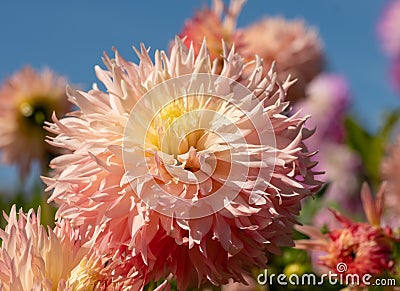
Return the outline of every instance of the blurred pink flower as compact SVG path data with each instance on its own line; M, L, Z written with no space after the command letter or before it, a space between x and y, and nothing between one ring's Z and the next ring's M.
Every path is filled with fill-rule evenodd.
M400 92L400 0L394 0L387 4L384 11L378 24L378 32L381 39L381 43L384 50L390 59L390 68L389 72L391 81L395 89Z
M344 122L345 115L350 103L350 94L347 81L344 76L333 74L325 74L318 75L307 87L306 92L307 99L301 101L294 106L296 110L300 110L303 115L311 114L314 117L306 122L310 128L316 128L314 135L309 139L308 143L312 144L313 148L317 148L320 142L323 141L339 143L343 143L345 135Z
M387 4L384 11L378 24L378 32L381 39L383 48L389 57L394 58L400 57L400 0L394 0Z
M79 239L79 234L74 230L70 226L67 222L63 221L55 231L49 228L46 230L40 223L40 207L36 216L32 209L26 215L20 210L17 216L15 204L11 210L10 215L5 217L8 223L4 231L0 229L0 237L2 241L0 252L0 289L5 290L44 290L48 291L53 290L68 290L66 282L72 270L87 252L87 249L82 247Z
M324 195L324 200L325 206L334 205L341 207L341 210L355 214L360 213L362 209L357 191L359 191L360 163L359 157L344 144L340 144L325 142L327 143L321 142L319 145L319 151L315 156L315 158L319 163L316 168L321 171L325 171L325 173L319 178L328 183L328 187ZM327 210L323 207L314 219L315 224L319 226L327 225L333 227L334 225L338 225L335 221Z
M377 195L376 200L373 200L372 196L367 184L364 184L361 192L361 196L365 213L369 223L355 222L335 211L332 211L336 218L341 223L342 228L331 231L326 234L322 234L316 227L310 226L302 226L296 227L299 231L309 236L310 239L300 240L296 241L296 247L302 249L320 252L319 260L319 264L327 267L336 273L365 275L364 274L378 275L391 270L394 263L392 257L392 247L393 241L391 229L381 227L381 217L383 209L383 199L384 187L382 187Z
M322 43L315 28L307 27L303 21L299 20L287 20L281 17L266 17L242 30L243 36L243 48L240 52L245 56L251 57L255 54L259 55L262 59L264 64L264 70L271 66L272 62L276 61L276 70L281 81L283 81L290 75L298 81L288 90L288 100L294 101L302 98L306 96L305 89L307 84L317 75L321 72L324 64L324 58L322 48Z
M39 161L42 167L47 166L50 158L56 154L58 154L58 150L45 142L45 138L47 133L43 128L44 122L50 120L53 112L61 116L72 108L67 101L65 91L66 81L47 69L40 73L29 67L26 67L5 81L0 88L0 149L2 152L3 161L8 164L16 164L19 168L21 176L24 177L29 173L30 167L33 161Z
M213 4L211 8L206 7L196 12L194 17L186 21L182 31L179 35L184 41L184 43L188 48L193 45L196 56L199 52L204 38L206 39L210 56L212 60L220 57L223 52L222 41L223 39L230 49L234 43L236 48L240 47L242 38L236 30L236 21L238 16L245 1L243 0L231 0L229 8L225 9L223 1L221 0L213 0ZM223 20L222 17L224 10L225 10L225 14Z
M361 212L359 197L357 192L359 188L359 180L360 162L359 157L344 144L345 132L344 124L346 112L349 106L350 100L350 96L347 82L345 78L339 75L329 74L322 74L315 78L307 87L307 99L302 100L294 106L294 110L300 110L303 117L310 114L314 117L307 121L309 128L315 128L315 133L308 139L305 142L310 150L319 151L313 158L319 162L315 168L324 173L320 179L329 183L328 188L324 196L325 203L327 206L331 203L338 204L346 211L354 213ZM332 214L324 207L316 215L314 219L316 225L321 226L326 225L332 227L339 226L338 222L332 218Z
M391 227L396 228L400 228L400 205L399 201L400 197L400 181L398 177L398 174L400 170L400 136L397 136L395 143L390 146L387 157L382 160L381 167L381 171L382 179L387 182L387 187L385 199L385 210L384 216L385 220Z
M179 290L198 286L208 281L216 285L227 284L229 279L243 282L243 273L249 272L255 266L264 267L267 261L266 252L280 252L280 246L293 244L292 231L301 207L301 200L313 194L321 184L314 179L313 164L302 140L311 134L304 127L305 118L300 118L296 115L289 117L282 114L289 105L283 101L289 82L278 84L272 67L266 78L262 78L262 63L257 59L257 67L249 80L239 82L244 64L242 57L227 48L223 51L224 61L219 75L211 75L219 64L211 64L205 41L196 58L193 47L189 49L177 38L169 57L163 52L156 52L153 63L145 47L137 52L141 62L137 64L126 61L116 51L116 59L104 58L107 70L96 67L97 76L105 85L108 93L100 91L96 85L88 93L69 89L69 97L80 110L61 120L54 118L54 124L49 124L49 130L57 134L49 143L73 152L56 158L50 163L55 176L42 178L53 192L49 200L61 205L56 216L70 220L75 227L96 226L91 234L98 245L108 237L107 247L114 260L107 265L110 277L120 278L130 276L133 282L144 279L143 284L165 278L171 274L176 277ZM240 90L247 92L243 97Z
M391 64L390 73L390 77L393 85L395 89L399 92L400 92L400 54L399 57L393 60Z

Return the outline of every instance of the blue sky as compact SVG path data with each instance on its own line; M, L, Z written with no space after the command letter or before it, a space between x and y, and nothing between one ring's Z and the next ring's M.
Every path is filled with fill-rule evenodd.
M2 4L0 12L0 81L27 64L39 69L48 66L58 73L67 77L71 83L77 84L83 89L88 89L96 80L93 69L94 65L100 64L103 50L111 54L114 45L126 59L136 60L132 45L138 46L142 42L154 49L165 49L172 38L180 31L185 20L193 15L195 9L203 7L209 1L159 0L133 1L81 1L77 0L63 1L41 0L43 1L8 1ZM391 87L387 79L387 60L380 49L376 34L376 24L384 5L388 1L342 0L323 1L319 0L248 0L238 21L238 26L243 27L265 15L281 15L290 19L297 18L304 18L308 24L317 27L324 43L330 71L342 74L348 78L353 96L352 112L372 130L376 128L384 111L400 105L400 100Z

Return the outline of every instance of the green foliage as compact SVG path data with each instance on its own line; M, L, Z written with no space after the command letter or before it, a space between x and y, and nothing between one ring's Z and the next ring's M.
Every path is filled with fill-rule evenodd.
M29 195L23 191L19 191L9 198L5 195L0 195L0 209L9 214L11 207L15 204L18 211L21 207L26 213L30 208L34 208L36 214L39 205L41 209L41 225L54 227L55 214L56 208L53 206L47 203L47 196L44 192L43 185L38 185L33 188L31 195ZM6 222L2 216L0 220L0 225L1 229L4 229Z
M345 121L346 133L346 142L351 148L359 154L365 173L366 178L376 189L380 182L380 163L385 154L388 143L392 134L392 132L400 117L400 109L396 109L385 116L382 126L377 133L373 134L369 133L365 128L352 117L348 116Z
M316 214L324 205L323 197L329 187L329 183L325 183L321 189L312 197L308 198L304 200L301 212L299 219L300 223L305 224L312 224L312 222L313 218Z

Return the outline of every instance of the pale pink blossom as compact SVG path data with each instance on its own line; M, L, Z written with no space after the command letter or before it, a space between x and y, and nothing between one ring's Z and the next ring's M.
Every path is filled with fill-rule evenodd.
M296 84L288 90L288 100L297 100L306 97L305 90L307 84L322 71L324 62L322 47L322 43L315 28L309 27L301 20L288 20L281 17L266 17L261 20L252 24L246 28L242 29L244 47L241 51L243 55L252 57L255 54L259 55L263 61L265 70L274 62L276 62L276 70L281 81L283 81L289 75L297 79Z
M36 216L32 209L26 215L21 209L17 214L15 204L11 210L9 216L4 215L8 223L5 230L0 230L0 237L2 241L0 252L0 289L5 290L19 290L23 291L36 290L68 290L67 285L67 280L71 271L79 262L87 252L86 248L82 247L78 232L70 227L68 222L61 222L56 230L47 229L40 224L40 208Z
M54 229L46 228L40 224L40 207L36 216L32 209L26 214L21 210L17 213L14 205L9 216L4 215L8 223L5 230L0 230L0 238L2 242L0 250L0 289L5 291L12 290L24 291L37 290L43 290L47 291L54 290L63 291L78 290L114 290L139 290L143 284L143 279L133 280L127 276L123 278L112 278L105 266L117 258L111 256L107 251L107 236L101 243L94 246L92 242L87 239L87 228L73 229L67 220L57 222ZM165 282L155 290L169 290L169 285Z
M107 92L101 91L96 85L88 92L68 90L69 99L80 109L61 120L54 117L54 123L49 125L49 130L57 135L49 143L72 152L53 159L50 165L54 176L42 178L52 193L50 199L60 206L56 216L60 219L69 219L74 227L95 226L91 233L93 242L98 245L107 240L108 253L113 259L107 265L105 270L113 282L124 284L143 282L138 288L142 288L145 284L172 276L176 278L179 290L195 287L207 282L217 285L226 284L230 280L244 282L243 275L256 266L264 267L267 261L266 252L278 253L281 246L293 244L292 231L301 207L301 200L313 194L321 184L314 179L312 156L302 141L311 134L304 127L305 117L283 115L289 103L283 101L290 82L279 83L272 67L264 78L261 59L255 58L256 68L248 80L242 76L244 61L241 56L223 46L223 65L211 62L205 41L196 57L193 47L188 48L177 38L169 56L157 50L153 61L144 45L137 53L141 62L137 64L126 61L116 52L116 59L104 58L107 69L96 68L97 76L107 88Z
M59 153L59 149L52 147L45 142L45 138L48 133L43 128L44 122L50 120L53 112L58 115L62 115L71 109L65 94L66 81L47 69L40 73L29 67L26 67L4 81L0 88L0 149L2 154L3 162L17 165L20 171L21 176L25 177L29 172L32 162L38 161L42 167L46 167L51 157Z

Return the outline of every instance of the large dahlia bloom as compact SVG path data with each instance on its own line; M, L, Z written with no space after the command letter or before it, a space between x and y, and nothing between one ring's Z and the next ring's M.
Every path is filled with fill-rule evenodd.
M26 67L5 81L0 88L0 148L2 155L3 161L8 164L16 164L19 168L22 177L26 176L33 161L39 161L43 167L47 166L51 157L58 154L59 150L49 145L44 141L47 133L43 128L45 121L49 121L53 112L61 115L70 110L71 107L67 100L65 92L66 81L47 69L40 73L29 67Z
M288 100L296 100L306 96L305 91L306 85L317 75L322 71L324 60L321 41L316 30L306 26L304 22L300 20L289 21L281 17L267 17L259 21L242 30L244 47L242 51L243 55L252 57L255 53L263 59L265 71L275 60L276 64L276 70L281 81L283 81L289 74L297 80L296 84L288 90Z
M254 266L265 267L268 252L279 252L280 246L293 244L291 234L304 197L311 196L321 184L314 180L312 156L302 142L311 133L304 128L305 118L282 115L289 104L283 101L290 82L279 83L272 67L264 79L261 59L256 59L257 67L249 79L243 79L242 72L245 65L242 57L225 47L223 65L219 75L214 74L219 64L212 65L205 41L196 58L193 46L189 49L177 38L169 57L163 52L156 51L153 62L144 46L137 53L140 59L139 65L126 61L116 52L116 59L104 58L106 70L96 67L97 76L108 89L104 93L96 86L88 92L68 90L69 98L80 110L49 125L49 130L58 135L49 142L56 146L70 150L71 154L62 155L51 161L54 176L43 178L52 194L50 200L59 204L58 217L69 219L74 226L97 225L92 234L92 240L100 244L107 237L107 248L114 259L106 267L114 283L127 284L126 278L132 278L133 284L143 279L143 284L172 276L176 277L179 290L198 286L208 281L216 285L225 284L230 280L243 281L243 273L249 272Z
M335 211L333 213L337 220L342 224L342 228L331 231L326 234L322 234L316 227L308 226L297 226L298 230L309 236L310 240L300 240L296 241L296 247L303 249L320 252L318 263L337 273L365 275L365 274L380 275L392 269L394 262L392 256L393 241L392 232L389 228L381 228L381 219L383 208L383 199L384 187L381 188L374 202L369 189L365 183L361 192L361 196L368 223L360 222L355 222Z
M231 0L229 8L224 11L224 4L222 0L213 0L212 8L206 7L196 12L193 18L186 21L182 30L179 36L184 39L184 42L187 47L193 45L195 53L198 54L200 50L204 37L207 41L208 47L211 59L213 60L220 57L223 53L222 40L230 47L235 44L236 48L241 47L242 43L242 37L236 29L236 21L245 0Z
M0 239L2 240L0 252L0 289L5 291L10 290L44 290L48 291L53 290L68 290L67 285L67 281L71 271L79 262L87 252L86 248L82 247L79 233L75 230L65 221L61 222L55 230L49 228L46 230L40 223L40 208L36 216L32 209L26 215L21 209L17 214L15 204L12 208L9 216L4 215L8 223L5 230L0 230Z

